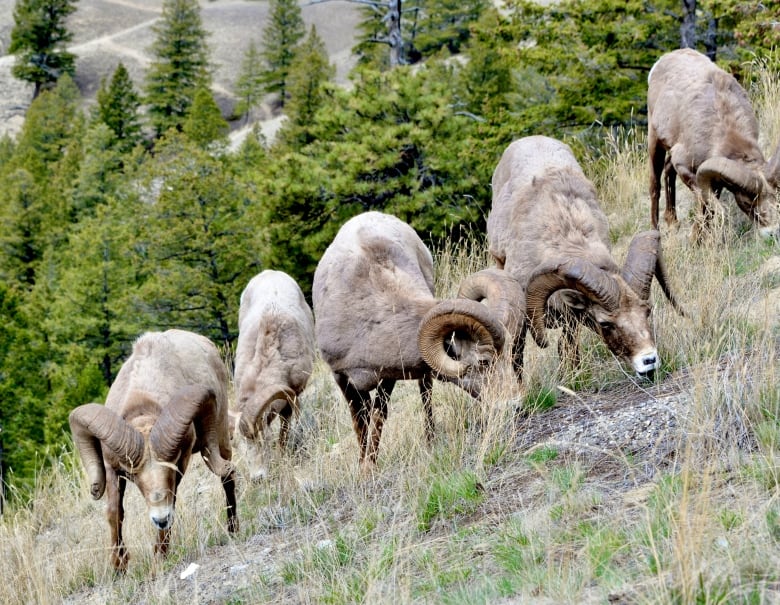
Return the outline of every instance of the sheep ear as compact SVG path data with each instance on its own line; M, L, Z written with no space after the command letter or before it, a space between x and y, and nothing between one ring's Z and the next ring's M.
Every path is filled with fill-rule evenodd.
M584 310L587 306L586 299L582 294L575 290L567 289L563 289L558 292L558 294L566 305L571 308L580 311Z

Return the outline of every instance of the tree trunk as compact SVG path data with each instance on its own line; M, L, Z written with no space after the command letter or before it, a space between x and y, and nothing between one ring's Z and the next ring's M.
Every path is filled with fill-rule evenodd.
M390 55L389 59L391 69L406 62L403 53L403 42L401 32L401 10L402 0L390 0L388 7L388 12L385 17L387 21L387 30L388 42L390 49Z
M696 0L682 0L683 10L682 20L680 28L681 40L681 48L695 48L696 42Z
M717 38L718 20L713 16L709 17L707 30L705 36L705 53L713 62L716 61L717 49Z

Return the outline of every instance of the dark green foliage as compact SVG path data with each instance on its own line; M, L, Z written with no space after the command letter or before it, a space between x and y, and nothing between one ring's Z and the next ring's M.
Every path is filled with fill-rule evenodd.
M297 49L288 76L288 88L289 100L286 106L287 119L280 138L291 147L298 148L314 141L309 129L310 124L314 121L317 111L327 100L328 93L326 86L335 73L335 68L329 63L326 48L313 25L308 37Z
M43 458L44 422L48 400L45 380L41 380L41 369L46 359L45 347L36 337L31 327L36 323L25 311L22 296L11 289L5 280L0 280L0 379L0 445L2 449L4 478L7 483L24 490L32 487L34 474Z
M413 44L415 51L423 58L431 56L441 49L445 49L451 54L457 54L462 52L464 46L471 36L471 26L480 19L481 15L492 4L485 0L424 0L419 11L414 17L415 33Z
M264 90L263 77L263 66L260 53L255 42L251 41L244 54L239 75L235 87L235 92L238 100L234 110L236 115L248 119L252 110L261 102Z
M262 77L265 93L274 93L278 95L278 102L282 107L286 102L288 93L287 88L287 82L289 71L295 55L295 48L303 38L305 34L305 28L300 7L297 0L271 0L271 11L270 18L263 32L262 50L261 54L266 64Z
M181 135L170 134L159 142L154 157L141 169L144 201L137 209L136 220L141 228L135 248L140 254L139 278L142 283L136 294L140 312L150 317L149 328L165 329L175 327L191 330L209 337L219 344L230 343L235 339L239 297L244 286L258 270L257 225L246 220L245 211L250 202L249 193L227 158L215 157Z
M74 74L75 56L66 50L67 43L73 38L66 25L67 17L76 10L75 0L17 0L14 9L14 21L8 53L17 56L12 71L14 77L34 84L34 99L43 90L53 85L64 74Z
M209 64L209 53L206 40L207 32L202 25L198 0L163 0L161 21L153 27L156 38L151 50L155 59L147 71L145 88L149 119L158 137L171 128L180 130L198 89L202 87L208 88L210 83Z
M220 141L225 142L228 133L229 127L226 121L222 116L219 108L210 91L205 88L201 88L196 92L193 102L183 126L183 132L190 140L205 148L212 144Z
M120 61L108 85L103 80L97 93L96 119L102 122L111 129L115 137L118 150L124 154L130 151L141 142L141 125L139 113L140 99L124 65Z
M597 0L586 2L569 0L544 7L532 2L518 2L511 19L516 43L516 70L540 84L544 84L543 103L534 98L517 97L514 108L520 125L518 135L544 133L558 136L584 133L595 124L610 126L646 121L646 83L649 70L663 52L675 48L678 30L676 21L663 10L649 10L645 3L638 0Z

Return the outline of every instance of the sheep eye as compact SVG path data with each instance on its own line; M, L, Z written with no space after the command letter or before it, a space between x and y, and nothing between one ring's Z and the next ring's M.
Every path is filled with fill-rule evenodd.
M602 331L609 331L613 329L615 325L611 322L607 321L601 321L599 322L598 322L600 327Z

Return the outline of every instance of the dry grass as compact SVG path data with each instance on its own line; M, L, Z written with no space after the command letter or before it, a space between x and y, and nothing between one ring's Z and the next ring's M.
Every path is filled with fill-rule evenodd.
M0 602L7 603L449 603L780 603L780 322L767 301L777 300L778 271L763 270L780 256L778 245L757 240L737 213L729 211L721 234L709 244L694 248L687 242L688 217L678 233L663 231L664 253L675 289L691 318L679 318L654 288L656 333L666 372L656 384L637 384L593 337L584 337L585 365L579 376L561 376L554 345L544 351L529 343L526 353L527 383L521 391L501 373L484 399L477 403L451 385L436 384L434 395L438 435L431 449L424 446L417 385L401 383L394 394L374 476L359 475L356 443L346 408L327 369L320 363L304 396L292 453L274 452L265 481L239 483L241 533L231 540L224 531L223 492L199 459L182 480L171 556L156 562L151 551L152 533L136 488L127 489L127 540L132 558L127 576L115 578L108 567L108 538L102 502L91 502L78 459L66 452L40 480L36 497L27 509L7 512L0 524ZM631 236L649 224L643 135L631 131L613 138L613 152L586 167L598 188L610 220L616 257L622 259ZM482 238L476 234L468 244L437 251L437 288L442 296L453 294L462 275L488 265ZM765 129L780 133L776 75L769 74L754 92ZM558 405L545 411L527 413L527 396L545 391ZM236 462L243 478L251 464L242 442L236 444ZM189 578L179 576L191 562L200 566Z

